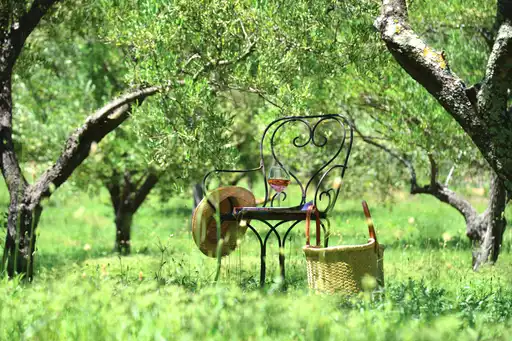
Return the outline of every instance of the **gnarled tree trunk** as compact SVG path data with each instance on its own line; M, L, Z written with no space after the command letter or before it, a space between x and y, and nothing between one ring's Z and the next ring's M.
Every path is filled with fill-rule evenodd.
M12 137L12 120L11 69L2 64L0 80L0 167L10 195L10 201L8 210L7 231L4 252L2 258L1 270L6 269L9 276L13 276L17 273L26 273L31 279L33 266L33 255L35 251L35 232L42 209L39 200L32 195L33 188L29 186L22 173L15 152Z
M409 22L408 8L406 0L382 0L381 15L375 20L375 27L380 31L381 37L391 54L406 72L429 92L459 124L473 141L489 164L504 182L506 188L512 192L512 145L509 140L512 133L512 108L509 103L512 86L512 0L497 0L493 42L483 79L477 84L467 87L465 82L452 71L444 51L437 51L416 33Z
M506 220L504 216L504 212L507 201L507 193L502 180L493 172L491 177L489 207L481 214L467 222L467 235L472 241L475 248L473 252L473 268L476 270L482 264L489 260L493 263L497 261L502 245L503 236L506 226Z
M7 269L7 274L11 277L17 274L25 274L30 280L33 275L33 261L35 250L36 236L35 231L38 225L39 219L42 212L42 206L39 204L32 203L27 190L21 190L15 195L19 198L11 201L8 216L7 232L2 262L2 268Z
M8 275L12 276L16 273L27 273L30 278L32 275L32 260L35 242L34 230L37 225L41 211L39 203L30 197L30 189L21 171L15 152L12 137L12 94L11 79L12 67L4 58L0 67L0 168L4 177L10 196L7 225L7 232L2 262L0 266L1 270L7 269ZM2 41L2 56L8 56L13 53L11 39L3 37Z

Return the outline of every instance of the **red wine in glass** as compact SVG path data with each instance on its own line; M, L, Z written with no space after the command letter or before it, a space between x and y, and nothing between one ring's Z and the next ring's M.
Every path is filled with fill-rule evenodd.
M280 192L284 191L291 181L288 179L268 179L268 182L269 184L275 191L280 193Z
M290 183L291 182L290 177L288 173L285 169L277 165L273 165L269 170L268 183L275 191L279 193L283 192Z

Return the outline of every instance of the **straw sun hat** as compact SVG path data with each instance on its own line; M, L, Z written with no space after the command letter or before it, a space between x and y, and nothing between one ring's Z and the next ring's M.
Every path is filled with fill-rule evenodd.
M202 200L196 208L193 215L192 222L192 232L195 243L204 254L210 257L217 257L217 233L216 216L219 214L226 214L231 213L234 207L254 207L256 204L254 195L245 188L232 186L218 188L214 190ZM237 246L237 240L244 235L247 228L245 224L241 225L236 221L225 221L220 224L221 236L223 243L221 251L221 256L229 255ZM218 206L219 213L208 203L208 199L216 209Z

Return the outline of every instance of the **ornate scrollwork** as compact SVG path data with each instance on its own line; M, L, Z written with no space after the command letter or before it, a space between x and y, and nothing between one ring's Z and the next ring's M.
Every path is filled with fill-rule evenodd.
M271 201L271 207L274 207L274 200L279 197L279 200L283 201L286 200L287 196L286 192L282 192L280 193L276 193L272 196Z
M331 210L334 206L337 200L340 191L340 187L334 188L329 188L325 190L321 191L321 186L324 180L331 171L335 169L342 168L342 174L344 173L345 167L344 165L335 165L328 169L323 175L319 182L315 192L314 200L314 204L318 207L319 211L323 212L327 212ZM327 197L327 205L322 209L320 203L322 201L323 197Z
M299 185L301 192L301 200L292 206L300 206L306 203L307 194L312 186L314 179L319 178L314 196L312 199L321 212L325 212L329 211L334 207L340 191L339 187L322 190L320 189L328 176L335 170L341 169L341 178L343 178L347 165L352 145L353 133L351 126L343 116L339 115L316 115L314 116L305 116L285 117L277 119L269 124L263 133L260 144L260 166L256 168L244 170L215 170L206 174L203 180L203 189L207 192L207 179L210 175L222 173L243 173L257 171L262 171L264 180L265 192L265 198L263 206L267 206L274 207L275 201L277 197L277 192L271 195L267 181L268 180L264 161L265 157L264 152L265 138L269 136L270 148L270 155L273 161L286 171L290 176L293 182ZM328 121L337 123L340 127L341 137L339 140L339 144L332 157L319 167L309 179L304 184L293 170L283 164L279 155L276 150L278 144L276 140L279 131L286 125L296 123L304 128L303 133L293 138L290 145L296 148L304 148L309 145L320 148L324 147L329 143L329 139L325 134L321 134L321 127ZM342 163L334 163L346 146L346 155ZM287 194L283 191L280 198L282 202L287 199Z
M270 133L270 150L273 161L288 172L295 183L299 185L302 195L300 203L297 206L305 204L308 191L311 186L314 179L320 176L317 189L315 190L314 203L317 205L326 197L328 202L325 208L320 210L325 213L333 208L339 193L339 189L328 189L324 191L319 190L320 186L328 174L334 169L341 168L341 176L343 178L352 144L353 133L351 128L346 119L340 115L318 115L314 116L286 117L278 119L269 124L263 134L260 145L260 150L261 160L264 160L264 149L265 137ZM319 168L307 182L305 186L294 172L290 168L285 166L276 152L276 137L279 130L286 125L292 123L298 123L305 128L306 138L302 135L297 136L292 139L292 145L297 148L303 148L309 145L321 148L327 145L329 139L327 136L320 134L320 128L326 121L333 121L339 124L342 135L339 145L332 157ZM322 172L337 159L344 148L348 138L348 143L346 156L342 164L335 164L322 174ZM269 201L269 191L267 183L267 175L263 166L263 174L265 181L265 202L270 202L270 206L274 207L275 193ZM315 122L308 122L315 119L319 119ZM347 137L347 127L349 127L349 133Z

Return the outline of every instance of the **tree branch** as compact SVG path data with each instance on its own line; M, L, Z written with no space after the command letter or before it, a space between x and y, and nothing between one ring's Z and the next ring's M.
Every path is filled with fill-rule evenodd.
M448 204L461 213L467 222L477 215L477 212L468 201L462 198L456 193L450 190L445 186L437 182L437 174L438 170L437 165L431 153L429 156L429 160L431 165L430 184L423 186L418 185L417 181L416 172L412 162L406 156L402 156L385 146L362 134L356 125L352 118L351 123L354 130L361 138L365 142L384 151L397 160L406 166L410 174L410 194L429 194L441 201Z
M109 192L112 204L114 211L114 215L117 215L117 212L120 206L120 187L117 182L109 181L105 183L105 187L106 186ZM114 173L113 177L115 177L115 170Z
M31 187L32 203L37 204L42 197L49 197L51 193L50 185L57 189L88 156L93 142L97 143L101 141L103 137L116 128L129 117L133 105L140 105L143 101L146 98L160 92L165 87L159 86L154 86L133 91L118 98L109 103L92 115L87 118L83 126L77 129L68 139L62 153L55 164L42 174L36 183Z
M152 189L157 183L159 179L157 175L153 173L150 173L146 178L144 182L137 190L134 197L132 205L133 212L136 212L140 206L144 201Z
M34 0L29 10L20 18L19 23L13 23L11 34L12 41L14 50L14 62L21 52L26 40L35 28L39 23L42 18L48 11L53 5L61 0Z
M246 51L243 53L237 58L233 60L222 60L212 61L207 63L199 70L194 74L193 79L195 82L201 74L207 71L216 66L229 66L237 63L246 59L255 49L256 42L251 42L253 43L250 43Z
M466 87L460 78L451 72L444 53L436 51L422 40L412 29L408 22L406 0L382 0L382 9L381 14L376 20L374 24L380 33L389 50L397 61L413 78L433 95L438 101L459 123L470 135L473 127L481 125L481 121L476 119L475 104L471 102L465 92Z
M477 212L469 202L461 197L455 192L449 189L442 184L436 182L435 187L429 186L418 187L416 191L410 193L415 194L430 194L432 195L442 202L446 203L453 207L464 217L466 222L473 220L478 214Z
M120 203L121 203L120 207L127 206L129 205L130 201L130 193L131 195L133 185L131 179L131 175L129 171L125 171L123 175L124 184L122 188L122 191L120 199Z

